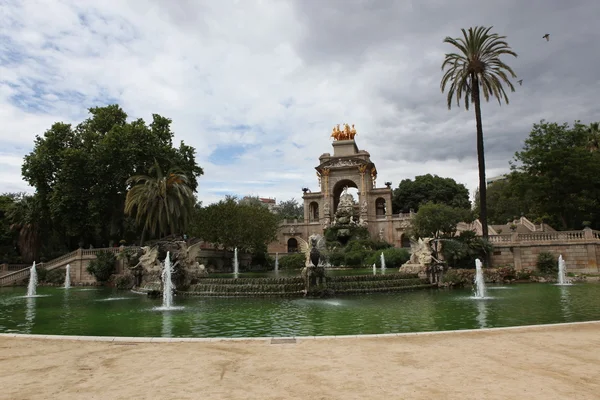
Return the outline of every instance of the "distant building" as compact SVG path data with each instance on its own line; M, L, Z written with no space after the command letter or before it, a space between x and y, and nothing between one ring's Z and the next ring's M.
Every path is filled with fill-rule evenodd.
M265 205L266 205L270 212L277 212L276 199L274 198L259 198L260 201Z
M508 176L507 174L503 174L498 176L487 178L486 181L486 186L488 186L493 183L496 182L503 181L507 180Z

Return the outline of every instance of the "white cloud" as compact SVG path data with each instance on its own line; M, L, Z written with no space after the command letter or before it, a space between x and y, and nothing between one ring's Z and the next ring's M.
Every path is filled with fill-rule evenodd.
M280 199L301 198L301 187L318 187L314 169L322 152L332 152L329 135L333 125L344 122L356 123L358 147L368 150L379 171L378 185L428 173L451 177L473 189L478 186L473 113L457 109L446 110L445 97L439 92L440 67L444 52L450 50L441 43L445 35L459 36L459 28L477 23L494 25L521 55L516 61L509 60L525 83L512 95L509 107L489 103L483 107L489 177L508 170L508 159L518 150L533 123L542 118L564 121L597 119L598 45L592 33L599 5L589 0L568 7L552 0L539 9L510 0L495 6L464 0L452 5L425 3L397 8L398 2L317 1L238 1L200 2L177 0L79 2L75 1L15 1L3 2L4 23L0 29L0 119L3 123L0 132L0 192L28 189L20 177L20 159L31 150L35 135L40 135L56 121L77 123L86 117L86 108L117 101L132 118L150 119L153 112L172 118L176 141L183 140L197 149L197 161L206 171L200 180L199 198L207 203L220 199L225 191ZM230 144L252 145L251 150L228 165L214 165L207 160L213 149ZM540 38L549 26L552 30L550 43ZM232 129L236 124L250 127L245 132Z

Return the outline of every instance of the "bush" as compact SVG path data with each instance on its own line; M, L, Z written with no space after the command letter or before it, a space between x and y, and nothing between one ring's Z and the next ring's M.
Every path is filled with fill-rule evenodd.
M555 274L558 272L557 258L551 253L547 252L541 252L538 256L536 264L538 271L546 275Z
M279 260L279 269L300 269L305 267L306 259L305 255L302 253L295 253L284 256Z
M534 272L529 269L523 269L515 272L515 277L518 280L530 280L533 273Z
M355 250L346 253L344 258L344 262L346 266L351 267L362 267L366 265L366 259L370 256L372 252L367 250Z
M492 251L492 245L487 241L478 236L472 231L462 231L458 237L442 241L442 247L441 251L442 255L450 267L455 268L460 268L475 269L475 259L485 260L487 255Z
M45 282L48 272L46 268L42 266L36 266L36 270L37 278L38 282Z
M133 275L128 274L126 275L117 276L115 280L115 287L120 290L129 290L133 288L135 282L134 279Z
M329 261L330 264L337 267L343 265L345 261L345 256L344 252L337 250L335 250L330 252L328 257Z
M46 272L45 278L43 281L47 283L56 284L63 284L65 280L66 273L65 269L54 269Z
M110 252L99 252L96 259L91 261L90 262L87 268L87 272L94 276L98 282L105 282L109 280L111 275L115 272L115 266L116 258L114 254Z

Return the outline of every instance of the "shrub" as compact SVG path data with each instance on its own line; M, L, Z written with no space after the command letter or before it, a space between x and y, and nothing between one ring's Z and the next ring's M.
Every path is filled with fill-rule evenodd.
M115 282L115 287L120 290L129 290L133 288L135 281L134 283L134 278L132 275L128 274L126 275L121 275L116 277Z
M399 248L388 248L383 251L384 257L385 257L386 267L395 268L399 268L403 264L407 262L410 258L410 254L407 249Z
M36 266L36 270L37 278L38 282L44 282L46 281L46 277L48 272L46 268L42 266Z
M99 252L96 259L91 261L90 262L87 268L87 272L94 276L98 282L105 282L109 280L110 276L114 273L115 269L115 263L116 259L114 254L110 252Z
M529 269L523 269L515 272L515 278L518 280L530 280L531 276L533 275L533 271L532 271Z
M365 250L355 250L346 253L344 260L346 266L351 267L360 267L364 266L367 258L372 252Z
M300 269L304 267L306 262L306 256L302 253L294 253L285 256L279 259L279 269Z
M546 252L540 252L537 258L536 266L539 271L544 274L556 274L558 270L557 259L552 253Z
M345 260L345 255L342 251L336 250L330 252L328 258L331 265L336 266L340 266L344 264Z
M442 246L441 252L444 258L450 267L457 268L475 268L475 259L485 260L487 255L492 251L492 245L487 241L478 236L472 231L463 231L459 236L452 239L444 240Z
M47 283L56 284L60 284L64 283L66 274L66 271L63 269L52 269L54 270L47 271L47 272L43 281Z

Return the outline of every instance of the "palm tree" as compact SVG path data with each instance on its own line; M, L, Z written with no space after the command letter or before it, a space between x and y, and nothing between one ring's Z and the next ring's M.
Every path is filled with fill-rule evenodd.
M455 46L458 52L445 54L445 59L441 67L443 71L447 68L441 81L441 92L445 91L447 85L449 84L447 99L448 109L451 109L453 97L456 97L457 104L460 108L460 100L464 95L465 107L468 111L470 102L474 103L476 120L478 165L479 171L480 217L484 238L488 238L485 165L482 123L481 119L480 86L486 101L492 96L498 99L500 105L503 99L508 105L509 101L503 86L503 82L514 92L514 87L508 76L517 77L511 68L500 60L500 55L510 55L517 57L505 40L506 37L493 33L489 33L492 28L477 27L462 30L463 38L454 38L446 37L443 42Z
M588 136L587 149L591 152L597 152L600 148L600 123L596 122L592 122L587 129Z
M11 221L10 229L18 233L18 246L23 262L32 262L38 259L41 242L41 230L39 204L34 196L29 196L25 195L15 201L15 202L9 210L7 214L9 221Z
M150 168L149 175L136 175L129 178L126 183L132 186L126 195L125 206L125 213L129 215L136 214L136 223L144 225L140 244L143 244L145 234L147 230L152 234L170 234L183 231L187 226L192 214L195 201L193 192L189 185L189 179L186 174L177 168L170 168L166 176L156 161L154 166Z

